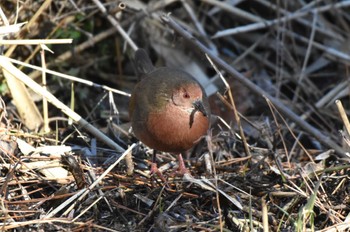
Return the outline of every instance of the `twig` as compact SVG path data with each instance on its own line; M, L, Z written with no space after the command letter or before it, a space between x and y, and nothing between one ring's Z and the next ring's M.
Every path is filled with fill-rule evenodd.
M337 107L342 120L344 124L344 126L346 130L348 135L350 135L350 125L349 120L346 113L344 109L341 101L340 100L336 100L335 102Z
M25 124L29 129L34 130L38 128L42 124L43 120L41 115L38 109L34 103L23 83L16 78L11 75L7 75L6 70L4 73L7 81L7 84L10 90L18 111L20 114L22 119ZM37 21L38 17L51 5L52 0L45 0L40 7L31 18L27 24L19 31L23 32L31 27L33 23ZM6 52L6 56L10 56L18 45L11 45ZM20 33L15 37L19 39L25 35Z
M316 10L313 14L313 21L309 40L305 56L300 74L297 81L297 87L295 91L294 98L292 102L295 103L299 97L299 93L301 89L301 84L306 76L305 70L306 70L307 65L309 62L310 57L313 45L312 47L315 37L315 33L316 23L318 18L318 14Z
M295 38L304 43L309 44L309 41L312 46L319 49L327 54L332 57L334 57L345 63L347 65L349 64L350 60L350 55L349 55L346 53L331 47L323 45L323 44L313 41L311 41L307 38L296 33L285 29L280 29L288 35Z
M71 44L73 40L74 39L28 39L10 40L6 40L0 39L0 44L7 45L29 45L48 44Z
M217 32L212 38L218 38L226 36L231 36L235 34L249 32L255 30L266 28L274 25L280 23L292 20L297 18L302 17L316 10L320 13L323 12L333 9L335 9L350 6L350 1L343 1L345 2L340 2L336 4L331 3L331 4L314 9L314 8L308 10L302 11L298 11L295 13L289 14L282 18L280 18L272 20L267 20L261 21L257 23L247 25L238 27L231 29L225 29L227 30Z
M28 67L41 72L45 72L62 78L77 82L93 87L97 88L101 88L107 91L108 91L125 96L130 97L130 94L123 91L118 90L104 85L97 84L91 81L86 80L84 79L69 75L61 73L51 70L33 65L28 64L11 58L5 57L3 57L13 63L21 65L25 67Z
M11 33L17 33L26 22L22 22L24 23L15 24L6 26L1 26L0 29L0 35L3 35ZM5 21L4 18L3 20Z
M138 49L137 45L136 45L125 31L117 21L115 18L108 14L106 9L103 5L99 0L92 0L103 14L105 15L110 22L118 31L121 35L135 51Z
M43 98L43 114L44 132L47 133L50 131L48 116L48 103L46 98ZM45 55L45 51L46 50L42 49L40 54L41 54L42 69L46 69L46 62ZM47 90L46 72L44 70L42 73L42 81L43 89Z
M240 116L239 115L236 106L232 93L231 87L230 86L217 67L212 61L208 55L209 54L205 54L211 65L217 73L223 82L227 90L230 101L230 105L233 111L235 119L239 128L240 134L246 155L247 156L251 156L251 154L249 148L248 143L245 136L242 125L241 124Z
M103 40L116 33L117 30L113 27L96 35L95 36L90 38L84 42L74 47L74 51L69 50L65 52L59 56L53 61L46 64L48 68L52 66L52 65L56 65L69 59L76 53L79 53L90 47L94 46L97 43ZM27 76L29 76L33 79L35 79L41 75L41 72L37 71L34 71Z
M216 46L213 42L208 36L203 26L199 21L194 11L190 5L187 1L181 1L185 10L186 10L189 16L197 29L199 33L211 49L217 53L217 48Z
M228 3L220 1L214 0L201 0L204 2L209 4L214 5L224 10L229 12L234 15L238 17L236 18L240 18L254 22L260 22L262 19L253 14L250 13L239 8L232 6Z
M296 18L295 20L301 24L308 27L313 28L319 33L340 41L344 41L344 38L340 35L334 31L330 30L329 29L324 27L320 27L320 25L315 25L307 20L303 18ZM266 0L259 0L259 3L262 4L267 7L272 8L271 10L278 12L277 11L285 15L289 15L292 13L282 8L277 6L270 1Z
M50 103L54 105L58 108L64 113L85 129L112 148L119 152L123 152L125 150L117 144L115 142L105 135L99 130L82 118L80 115L73 111L54 96L18 69L12 64L4 56L0 56L0 65L1 67L20 81L25 84L34 91L39 94L46 98Z
M71 210L75 204L76 204L82 200L89 192L93 190L110 171L132 150L135 146L135 144L134 144L128 148L109 168L105 170L99 178L87 188L82 189L75 194L53 210L53 211L46 215L43 219L48 219L52 217L63 209L75 200L74 204L73 204L67 209L65 214ZM76 217L74 220L78 219Z

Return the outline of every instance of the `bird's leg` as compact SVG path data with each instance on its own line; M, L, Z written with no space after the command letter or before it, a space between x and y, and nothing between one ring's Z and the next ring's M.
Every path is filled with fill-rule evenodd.
M178 173L179 175L183 175L187 173L189 173L189 171L185 166L183 158L181 153L179 153L178 156L179 167L178 168Z
M154 174L158 175L159 178L164 182L166 182L166 180L162 174L159 170L157 166L156 159L156 152L154 149L152 157L152 162L150 170L152 176Z

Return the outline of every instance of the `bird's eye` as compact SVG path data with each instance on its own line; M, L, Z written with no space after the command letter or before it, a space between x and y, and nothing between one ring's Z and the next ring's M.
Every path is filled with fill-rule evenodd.
M187 92L184 92L183 95L183 97L187 99L191 97L190 96Z

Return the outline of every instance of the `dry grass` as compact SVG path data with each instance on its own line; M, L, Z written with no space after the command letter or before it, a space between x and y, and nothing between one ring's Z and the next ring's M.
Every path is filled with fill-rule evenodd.
M272 1L262 0L240 1L143 1L107 2L74 0L58 1L18 1L5 0L0 2L0 43L4 55L0 57L3 81L1 86L0 197L1 201L0 230L37 231L291 231L346 231L350 229L349 184L349 124L347 116L349 106L350 22L350 1ZM172 154L162 153L157 155L157 161L166 178L165 183L148 172L152 151L136 141L129 132L127 107L129 95L137 80L133 68L132 54L137 47L146 48L156 66L170 66L182 68L196 77L202 84L210 97L212 113L218 116L208 134L187 158L192 175L175 176L176 163Z

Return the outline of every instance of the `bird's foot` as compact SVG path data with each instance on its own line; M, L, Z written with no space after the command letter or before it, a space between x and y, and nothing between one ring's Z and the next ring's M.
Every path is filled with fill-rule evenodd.
M177 175L182 176L186 174L187 173L189 174L190 172L185 166L183 158L181 154L179 154L178 157L179 166L177 172L176 171Z
M157 175L163 182L167 182L165 178L161 172L159 170L157 166L157 164L152 162L150 170L151 175L154 176L152 175Z

